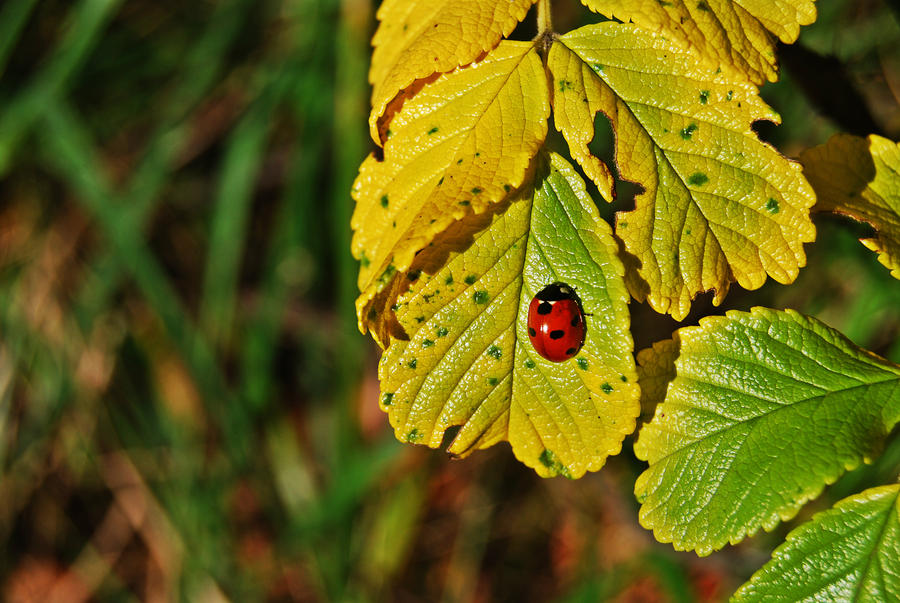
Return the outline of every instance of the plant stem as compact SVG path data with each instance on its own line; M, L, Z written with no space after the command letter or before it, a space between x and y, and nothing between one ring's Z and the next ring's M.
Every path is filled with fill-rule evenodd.
M552 10L550 0L538 0L537 5L537 20L538 36L547 35L553 31L552 20Z

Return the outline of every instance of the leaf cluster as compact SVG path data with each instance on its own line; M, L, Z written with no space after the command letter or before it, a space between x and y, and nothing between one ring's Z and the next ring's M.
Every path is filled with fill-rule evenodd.
M639 353L635 367L627 304L633 298L682 321L699 293L712 291L715 305L722 303L732 282L752 291L771 279L791 284L807 261L803 245L816 239L810 209L845 213L874 227L877 235L863 241L900 278L900 147L886 138L840 136L792 161L756 137L754 122L781 119L759 96L757 85L778 79L774 42L792 43L817 14L813 1L683 2L582 0L589 9L608 19L561 34L553 31L548 0L537 1L537 34L530 43L506 39L528 12L532 0L443 2L388 0L381 5L370 74L373 91L369 127L378 149L365 160L354 185L353 254L360 261L358 322L385 350L380 364L381 402L400 440L446 448L458 457L505 440L517 458L543 476L577 477L601 467L635 428L642 404L649 421L640 431L634 453L650 465L636 483L641 522L661 540L703 555L784 521L846 471L873 459L900 417L900 367L857 347L835 330L796 312L760 308L708 318ZM896 525L896 485L852 497L800 529L738 596L752 600L781 587L800 556L826 556L828 547L851 546L820 537L829 524ZM546 284L562 281L575 287L589 320L585 345L573 359L554 364L536 354L526 335L529 302ZM798 598L835 591L835 580L877 598L899 590L897 570L854 571L860 547L844 550L846 572L832 571L828 582L793 581ZM617 212L612 228L601 218L583 175L609 203L619 179L639 186L633 208ZM591 152L597 114L608 120L615 137L615 161L609 165ZM880 529L865 540L870 551L897 551L896 529ZM568 148L550 150L547 133L557 129Z

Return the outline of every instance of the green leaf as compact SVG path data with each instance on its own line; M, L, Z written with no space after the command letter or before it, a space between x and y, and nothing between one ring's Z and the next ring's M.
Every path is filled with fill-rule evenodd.
M602 221L579 176L560 156L551 153L535 170L533 186L527 186L470 241L463 236L442 238L418 256L409 273L410 289L398 299L396 317L409 340L392 337L378 369L382 387L381 401L399 440L439 447L449 426L461 425L448 450L459 457L508 439L517 458L543 476L562 475L574 478L602 466L607 456L619 452L623 438L633 430L639 406L623 270L609 226ZM561 363L550 363L535 352L527 336L527 309L534 294L554 280L574 285L587 315L588 330L585 344L576 357Z
M806 176L816 192L818 200L814 209L844 214L869 224L876 230L877 236L860 240L866 247L877 252L879 261L891 270L891 275L900 280L900 144L876 135L863 138L845 134L834 135L826 144L805 151L800 158Z
M631 0L625 3L618 0L581 0L592 10L625 22L632 21L641 27L662 33L690 46L698 54L707 56L714 67L720 65L756 83L761 83L766 79L774 81L778 78L773 35L785 43L792 43L798 38L800 26L811 24L817 18L814 0Z
M657 538L681 550L692 549L703 555L792 517L806 501L818 495L824 486L876 454L886 434L900 419L900 367L853 345L837 331L795 312L755 308L750 313L730 312L724 317L707 317L696 327L682 328L676 333L675 376L652 421L642 429L634 451L651 464L635 483L642 525L653 529Z
M381 306L374 308L373 299L398 276L408 271L416 254L455 222L473 213L483 213L521 186L546 136L550 108L546 77L540 59L532 43L504 41L480 62L425 83L392 119L393 134L385 143L382 161L372 154L363 162L352 192L357 203L351 223L353 229L352 252L361 263L358 284L361 294L356 304L361 329L382 329L378 321L386 315Z
M871 489L840 501L831 509L818 514L811 520L788 534L786 542L774 551L772 560L752 577L735 595L734 601L863 601L880 602L900 600L900 485L895 484Z
M607 22L583 27L555 40L547 62L553 78L553 108L555 122L568 142L573 155L608 199L612 195L610 170L589 153L587 144L593 136L593 121L598 110L607 116L616 134L616 159L621 177L642 186L633 211L617 213L616 233L640 264L639 273L649 290L646 296L652 308L681 320L688 314L692 298L702 291L716 290L714 302L721 303L732 280L749 289L759 288L769 276L782 283L792 282L805 262L803 243L813 240L816 232L808 214L815 197L797 165L757 138L751 127L755 120L779 118L760 98L754 85L736 82L699 64L695 57L666 38L628 24ZM643 300L643 289L629 282L633 296Z

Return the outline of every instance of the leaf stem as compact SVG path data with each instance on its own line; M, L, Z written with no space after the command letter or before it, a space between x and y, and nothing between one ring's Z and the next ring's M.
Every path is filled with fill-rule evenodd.
M550 0L538 0L537 5L537 20L538 36L545 36L553 32L552 19L552 9Z

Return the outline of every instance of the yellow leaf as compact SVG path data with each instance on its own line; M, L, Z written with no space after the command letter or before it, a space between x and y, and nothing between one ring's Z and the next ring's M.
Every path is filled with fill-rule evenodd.
M379 132L379 123L392 99L416 81L438 73L444 73L477 60L481 55L495 47L503 37L509 35L526 14L534 0L384 0L377 13L380 24L373 39L374 50L368 79L373 85L370 125L372 137L379 145L383 143L383 132Z
M617 245L573 168L556 154L536 168L534 185L523 188L468 245L461 249L449 249L447 261L432 272L417 273L433 249L417 258L410 273L416 277L408 292L398 299L397 317L409 340L392 339L378 367L382 388L381 404L401 441L439 447L449 426L461 425L447 450L460 457L507 439L516 457L543 476L562 475L574 478L602 466L607 456L619 452L622 439L633 430L639 406L623 268L616 255ZM527 335L527 312L532 297L547 284L560 280L575 287L585 310L588 328L585 343L577 356L559 364L538 356Z
M749 290L760 287L768 275L782 283L792 282L806 261L802 243L812 241L816 232L807 212L815 199L798 166L758 139L750 125L757 119L779 120L777 115L760 99L753 84L736 82L698 65L691 55L664 38L631 25L607 22L581 28L555 40L547 60L553 79L554 114L567 116L556 122L573 148L583 148L583 130L600 110L610 119L616 136L616 160L621 176L644 187L636 197L634 211L617 213L616 232L640 266L639 275L646 282L648 302L659 312L669 312L679 321L687 315L692 298L702 291L715 290L714 304L722 301L732 279ZM642 287L634 287L631 293L642 300ZM582 160L587 150L573 152L574 158Z
M356 304L361 330L385 312L372 304L377 293L408 269L416 253L427 246L436 235L471 213L481 213L520 187L545 137L550 107L545 73L540 59L532 43L505 41L480 62L445 75L423 86L403 107L392 122L393 135L385 143L383 161L372 155L363 162L352 192L357 203L351 224L354 231L352 252L361 262L358 284L361 294Z
M678 356L679 346L677 342L671 339L655 342L650 348L646 348L637 353L638 373L641 395L641 421L648 421L653 417L656 407L664 401L669 385L675 377L675 361Z
M773 35L785 43L792 43L798 38L800 26L812 24L816 18L815 0L633 0L626 2L615 0L582 0L585 5L597 12L626 22L630 21L687 45L711 59L713 68L720 66L727 71L737 72L757 84L778 79Z
M830 211L847 215L871 225L877 231L877 236L860 240L866 247L877 252L879 261L891 270L891 275L900 280L900 145L878 135L870 135L867 139L845 134L839 134L832 137L826 144L807 150L800 157L806 176L816 192L818 200L814 210Z

